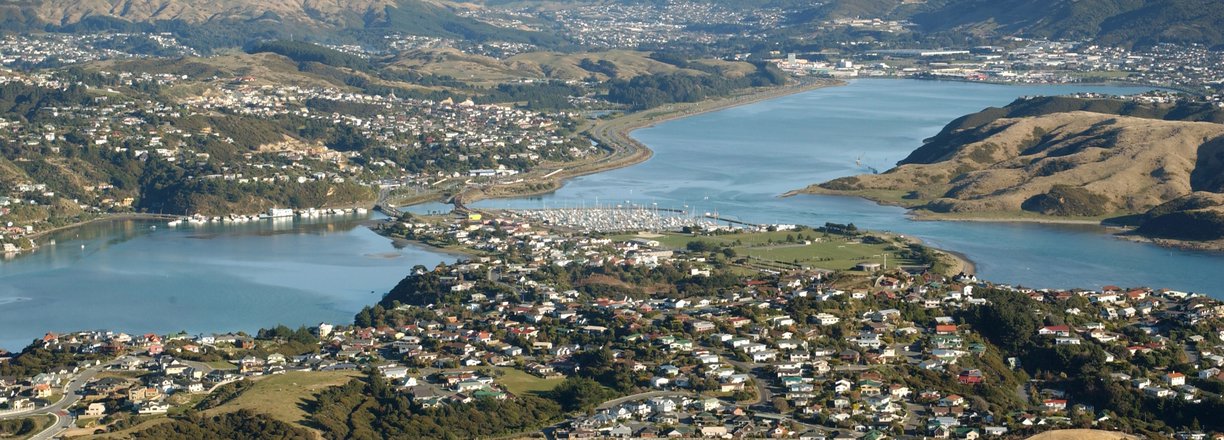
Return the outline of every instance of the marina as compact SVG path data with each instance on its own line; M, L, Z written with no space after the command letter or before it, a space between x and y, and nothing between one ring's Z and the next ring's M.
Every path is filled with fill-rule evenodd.
M1224 260L1220 253L1171 249L1119 239L1098 225L974 222L912 221L904 209L852 197L808 195L783 198L779 195L816 183L864 172L865 167L887 170L955 118L993 106L1002 106L1022 96L1080 93L1128 94L1142 92L1147 88L1097 85L1021 86L911 80L853 80L847 86L826 88L662 123L634 131L631 136L654 150L654 157L638 165L575 178L551 194L514 199L484 200L468 205L475 209L535 209L560 206L579 206L585 200L648 200L661 206L682 206L697 201L702 212L719 213L719 219L765 224L797 224L820 226L827 222L852 223L862 228L912 236L936 247L962 254L974 263L981 278L997 282L1040 288L1100 288L1107 285L1142 286L1200 292L1218 296L1224 276L1218 269ZM438 205L425 205L420 210L438 210Z
M1011 86L902 80L872 79L671 121L632 133L656 152L651 160L634 166L573 179L555 193L528 198L478 201L469 207L477 210L609 207L609 201L631 201L664 217L665 206L692 212L677 216L686 221L708 221L725 227L728 220L759 224L799 224L817 226L832 222L913 236L933 246L964 254L977 265L979 278L1037 287L1153 286L1217 294L1224 277L1218 269L1224 260L1221 254L1174 250L1116 239L1099 226L910 221L904 210L855 198L806 195L780 199L781 194L814 183L861 172L854 160L864 154L863 164L884 166L901 159L955 117L1026 95L1093 91L1117 93L1142 89L1087 86ZM280 323L291 326L316 324L321 321L350 322L356 312L391 288L417 264L429 267L457 257L428 249L396 246L361 225L375 214L328 214L307 210L290 217L268 220L213 217L179 220L191 227L160 227L175 219L102 222L48 234L57 243L0 263L0 347L16 349L46 332L103 327L118 331L165 332L251 331ZM451 206L431 203L405 208L413 212L447 212ZM641 222L607 227L652 226L666 221L651 217ZM565 213L564 217L596 226L601 220L582 220L586 213ZM692 218L707 212L718 218Z
M656 205L648 208L643 206L630 207L562 208L555 209L517 210L509 211L515 217L529 221L564 227L586 232L670 231L678 231L684 228L700 228L710 230L721 228L717 223L701 215L694 215L682 210L660 208Z

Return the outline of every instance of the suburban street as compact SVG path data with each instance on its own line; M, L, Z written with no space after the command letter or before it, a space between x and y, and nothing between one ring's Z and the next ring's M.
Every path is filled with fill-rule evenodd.
M80 390L99 373L109 366L119 363L122 358L113 361L84 369L69 381L63 389L63 396L59 401L47 406L30 410L0 415L0 419L20 418L32 416L51 415L56 418L55 422L41 432L29 438L33 440L45 440L53 438L71 426L75 419L67 410L83 398Z

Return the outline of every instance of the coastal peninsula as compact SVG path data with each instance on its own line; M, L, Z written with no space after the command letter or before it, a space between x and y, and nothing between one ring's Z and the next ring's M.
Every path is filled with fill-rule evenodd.
M1196 247L1207 247L1224 236L1224 223L1218 213L1221 171L1218 156L1224 137L1224 114L1213 106L1188 100L1173 102L1163 93L1124 97L1042 97L1021 99L1003 108L991 108L955 120L893 168L882 173L843 177L787 194L810 193L861 196L878 202L910 208L914 218L931 220L1014 221L1119 225L1137 227L1131 234L1159 238L1162 244L1196 242Z

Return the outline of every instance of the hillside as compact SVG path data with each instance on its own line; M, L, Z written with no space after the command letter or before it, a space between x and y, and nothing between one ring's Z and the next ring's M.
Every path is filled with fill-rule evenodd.
M1106 44L1129 45L1148 45L1161 42L1194 43L1217 45L1224 43L1224 12L1215 0L954 0L941 7L914 15L912 19L927 31L990 32L998 34L1020 34L1038 37L1065 39L1093 39Z
M879 201L911 207L922 213L956 217L1098 219L1116 215L1145 214L1129 220L1144 225L1139 231L1179 239L1213 239L1224 231L1217 226L1221 194L1224 190L1224 121L1220 110L1194 105L1154 105L1115 100L1060 98L1040 98L1018 101L1004 108L991 108L955 120L892 169L884 173L840 178L807 189L812 192L860 195ZM1172 228L1194 224L1188 231Z
M1224 242L1224 194L1204 192L1196 192L1187 196L1160 205L1139 217L1139 228L1134 232L1138 235L1155 239L1197 242Z
M685 68L652 58L648 52L624 50L566 53L541 51L521 54L502 60L484 56L469 54L450 48L413 51L403 54L389 64L390 70L408 70L430 75L455 78L464 82L486 85L525 79L582 80L594 77L601 81L613 78L628 79L643 75L682 73L701 75L706 71L733 78L753 73L754 67L750 63L724 61L713 59L693 60L696 65ZM699 70L694 67L700 67L706 70Z
M419 0L275 0L271 1L227 0L192 1L173 0L4 0L0 5L0 21L7 29L22 30L50 29L70 32L87 33L101 30L167 32L175 34L186 44L203 49L241 46L252 41L291 37L303 37L334 42L359 41L397 32L477 41L500 40L551 44L559 41L555 36L503 28L460 16L444 4Z
M924 32L945 34L961 38L968 34L986 37L1016 35L1045 38L1091 40L1106 44L1128 46L1153 44L1162 42L1197 43L1213 46L1224 44L1224 11L1215 0L930 0L921 2L900 0L833 0L809 7L795 2L779 0L767 3L794 7L798 11L790 16L790 24L800 24L839 18L872 17L912 20Z

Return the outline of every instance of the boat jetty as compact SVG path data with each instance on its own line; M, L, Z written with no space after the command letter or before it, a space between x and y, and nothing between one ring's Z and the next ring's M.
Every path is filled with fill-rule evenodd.
M264 220L274 220L291 219L295 217L304 218L311 218L338 215L364 215L368 213L368 208L311 208L296 210L285 208L273 208L262 214L232 214L221 216L206 216L198 214L186 216L169 221L168 226L174 227L191 224L218 223L243 223Z

